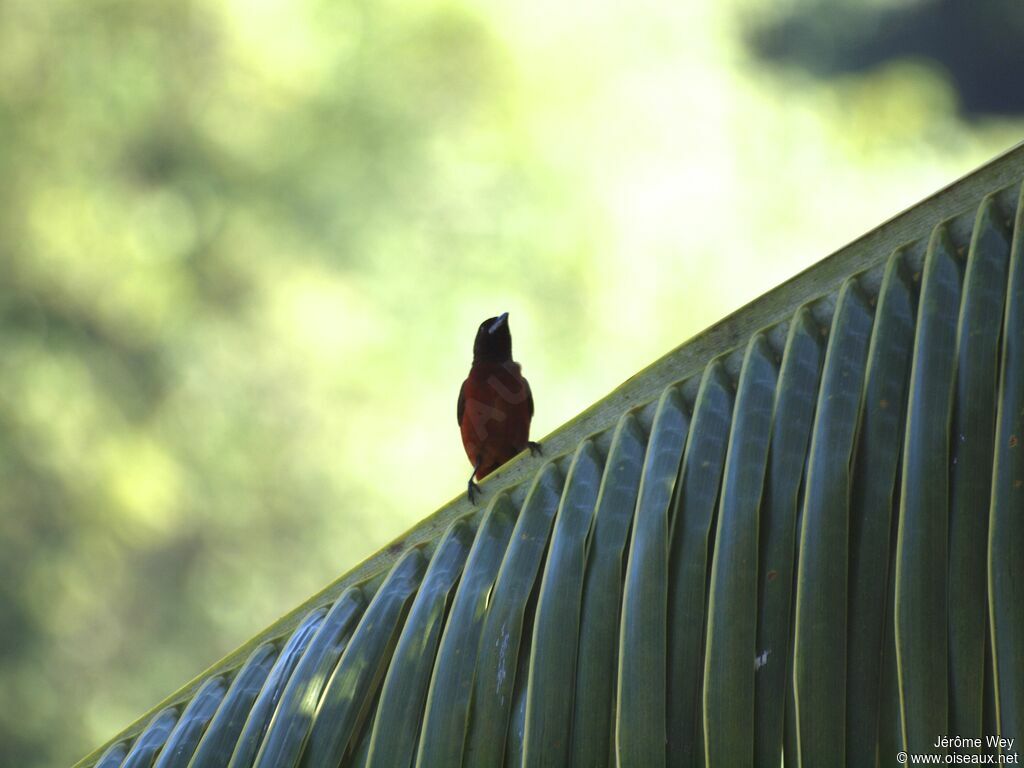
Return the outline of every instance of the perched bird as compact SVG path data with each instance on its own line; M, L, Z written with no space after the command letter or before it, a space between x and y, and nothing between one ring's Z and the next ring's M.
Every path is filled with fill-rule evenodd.
M472 367L460 390L457 407L457 417L464 447L473 469L468 484L468 497L472 503L479 488L473 480L482 478L528 447L532 453L540 453L540 444L529 441L529 431L534 405L529 384L522 374L520 365L512 359L511 338L507 312L497 317L488 318L479 326L474 342Z

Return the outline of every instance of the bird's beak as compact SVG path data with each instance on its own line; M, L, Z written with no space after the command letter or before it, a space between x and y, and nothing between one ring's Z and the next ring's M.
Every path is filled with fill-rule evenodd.
M506 312L501 315L492 323L488 329L488 334L493 334L501 327L507 322L508 316L508 312Z

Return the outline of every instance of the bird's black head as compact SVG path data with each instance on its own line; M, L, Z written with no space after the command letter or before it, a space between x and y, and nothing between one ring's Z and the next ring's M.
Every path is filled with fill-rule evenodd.
M512 360L511 337L508 321L508 312L499 316L489 318L479 325L474 344L474 362L507 362Z

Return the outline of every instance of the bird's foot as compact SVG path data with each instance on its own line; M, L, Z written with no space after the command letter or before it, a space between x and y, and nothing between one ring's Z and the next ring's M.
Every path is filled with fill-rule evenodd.
M476 505L476 496L482 493L480 486L475 483L471 478L467 485L467 495L470 503Z
M530 452L531 456L543 455L542 447L540 443L532 441L528 441L527 446Z

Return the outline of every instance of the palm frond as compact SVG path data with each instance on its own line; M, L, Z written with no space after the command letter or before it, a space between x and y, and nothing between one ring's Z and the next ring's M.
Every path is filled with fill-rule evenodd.
M487 479L483 508L455 500L208 670L77 766L306 767L503 765L741 766L890 764L897 750L926 753L940 735L1024 737L1024 265L1023 145L890 221L676 349L544 440L546 457L522 456Z

